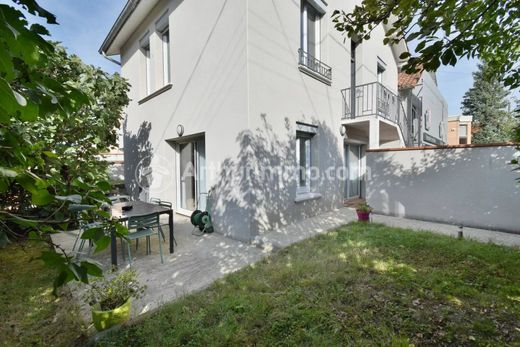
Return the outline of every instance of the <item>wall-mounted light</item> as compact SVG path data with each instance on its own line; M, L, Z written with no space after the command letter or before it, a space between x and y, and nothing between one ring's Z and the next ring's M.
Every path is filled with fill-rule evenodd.
M341 136L346 136L347 130L346 125L342 124L340 127L340 132Z
M180 124L177 127L177 133L179 137L183 136L184 132L184 126Z

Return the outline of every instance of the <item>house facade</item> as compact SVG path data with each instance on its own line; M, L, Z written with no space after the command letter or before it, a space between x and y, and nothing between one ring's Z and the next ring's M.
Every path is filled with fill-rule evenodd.
M409 74L404 72L399 72L399 95L404 108L409 120L409 132L410 136L409 140L408 147L423 146L433 146L446 144L448 140L447 136L448 104L438 88L437 81L435 73L421 70L413 74Z
M472 142L472 116L455 115L448 117L448 124L447 141L448 145L471 144Z
M375 28L370 41L351 42L334 29L330 18L334 9L350 10L355 4L339 0L265 1L233 0L129 0L100 49L105 56L120 56L122 74L132 84L124 129L125 179L129 193L141 199L156 197L174 202L176 213L188 215L195 209L210 210L216 231L239 240L250 241L264 232L342 206L345 199L363 195L364 149L370 148L407 146L408 133L407 116L399 99L398 81L399 55L407 49L405 43L392 47L382 45L385 27Z

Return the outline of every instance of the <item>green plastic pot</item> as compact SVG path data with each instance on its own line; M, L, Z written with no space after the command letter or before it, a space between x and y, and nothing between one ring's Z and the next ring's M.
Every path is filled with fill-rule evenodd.
M102 331L119 324L121 324L129 320L131 311L131 299L129 298L124 304L112 310L104 311L92 309L92 317L93 323L95 327L98 331Z

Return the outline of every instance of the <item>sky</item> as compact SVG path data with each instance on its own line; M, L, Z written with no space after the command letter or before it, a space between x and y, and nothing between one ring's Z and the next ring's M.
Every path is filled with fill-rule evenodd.
M38 3L47 10L56 15L59 25L46 25L51 34L51 39L62 42L69 52L78 55L86 63L101 67L105 71L112 73L120 70L119 66L107 60L98 53L99 48L127 0L39 0ZM449 115L460 114L460 105L464 94L473 84L472 74L476 69L478 63L474 60L469 61L463 58L455 67L447 66L441 66L437 73L438 86L449 104ZM8 0L0 0L0 3L12 3Z

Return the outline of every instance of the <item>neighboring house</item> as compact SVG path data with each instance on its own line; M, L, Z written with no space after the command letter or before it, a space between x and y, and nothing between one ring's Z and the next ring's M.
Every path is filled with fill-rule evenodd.
M471 144L472 142L472 116L455 115L448 117L448 132L447 137L448 141L448 145Z
M122 74L132 85L124 128L125 178L129 193L142 199L157 197L175 202L176 213L190 215L194 209L207 209L211 212L216 230L236 239L250 241L263 232L342 206L344 199L363 195L364 153L365 148L400 147L409 144L409 124L398 95L399 55L407 50L405 43L390 47L382 44L385 27L375 27L370 41L356 42L347 40L335 29L330 19L333 9L351 10L355 4L339 0L265 1L237 0L129 0L99 51L106 56L121 55Z
M404 72L399 72L399 91L400 97L408 115L410 136L409 140L408 147L421 146L443 145L447 143L447 136L446 132L447 124L448 106L446 101L438 89L436 77L434 73L421 70L413 74L409 74Z

